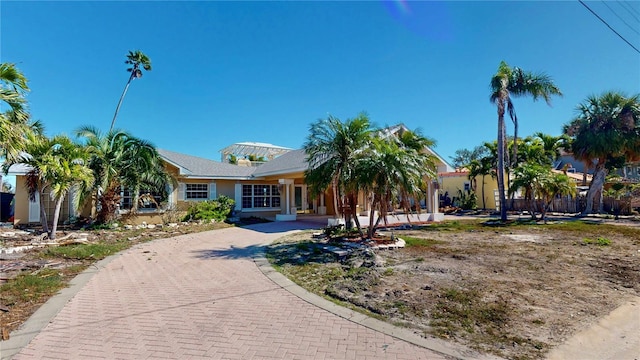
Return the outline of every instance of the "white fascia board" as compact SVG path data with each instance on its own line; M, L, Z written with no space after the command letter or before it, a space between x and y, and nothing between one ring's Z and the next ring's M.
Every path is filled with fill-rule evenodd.
M261 177L279 175L286 175L291 173L302 172L306 171L309 167L301 167L299 168L285 169L274 171L262 173L259 174L259 176L254 176L253 179Z
M186 179L190 179L209 180L250 180L254 179L252 177L240 176L185 176L182 178Z

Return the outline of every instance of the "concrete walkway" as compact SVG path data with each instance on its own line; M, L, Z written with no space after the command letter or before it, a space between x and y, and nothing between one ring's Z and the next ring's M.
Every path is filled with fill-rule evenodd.
M270 359L432 359L475 358L477 354L436 339L423 339L408 332L343 309L337 315L318 306L340 308L320 298L315 299L297 286L292 287L302 295L298 297L283 287L292 286L272 272L268 278L259 268L270 269L263 261L258 260L263 244L268 244L288 231L319 227L316 223L291 222L254 225L249 228L231 228L159 240L139 245L101 263L80 277L79 283L41 308L20 330L13 333L10 340L0 343L0 358L28 359L35 358L60 359Z

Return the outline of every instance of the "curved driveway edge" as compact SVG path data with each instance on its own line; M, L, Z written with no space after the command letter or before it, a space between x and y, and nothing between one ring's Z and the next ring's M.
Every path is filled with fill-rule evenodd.
M396 338L455 359L501 359L501 358L486 354L480 354L475 351L456 344L435 338L428 338L422 337L408 329L396 326L336 304L328 300L310 292L301 287L290 280L285 276L274 269L265 257L262 251L255 256L255 261L259 269L270 279L281 287L305 301L313 305L321 308L333 314L355 323Z
M10 352L17 352L13 359L47 358L52 359L160 359L375 359L445 359L449 357L360 325L306 302L270 280L259 270L253 258L263 247L290 231L317 228L317 224L293 222L261 224L246 228L228 228L158 240L134 246L82 274L75 285L65 291L78 293L55 296L44 309L48 309L51 320L42 319L11 334L16 343L2 342L2 358L11 358ZM21 349L17 343L20 338L29 343ZM37 327L46 323L39 333Z
M114 259L121 255L119 253L107 257L95 263L76 276L69 282L69 286L61 290L54 296L36 310L32 316L15 331L11 332L9 340L4 341L0 341L0 359L3 360L11 358L32 341L41 330L56 316L69 300L70 300L83 288L92 277Z

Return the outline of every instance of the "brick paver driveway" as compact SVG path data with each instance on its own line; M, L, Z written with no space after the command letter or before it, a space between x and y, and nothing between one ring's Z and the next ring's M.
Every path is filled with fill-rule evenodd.
M123 253L96 274L58 314L15 358L96 359L102 358L143 359L196 359L443 359L442 355L380 333L337 316L299 299L271 281L261 273L250 256L255 250L281 236L287 231L306 227L303 222L262 224L247 228L230 228L160 240L140 245Z

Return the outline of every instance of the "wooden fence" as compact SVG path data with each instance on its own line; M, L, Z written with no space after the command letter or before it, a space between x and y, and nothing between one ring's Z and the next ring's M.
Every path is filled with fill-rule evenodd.
M640 198L632 198L628 197L620 199L616 199L612 197L603 197L603 212L617 215L630 215L640 207ZM586 207L586 196L579 196L574 198L563 197L554 199L550 206L549 212L570 213L578 213L583 211ZM507 210L512 211L530 211L531 207L531 201L523 199L507 199ZM535 210L539 214L544 206L542 201L536 199ZM598 210L596 201L594 202L592 211L597 212Z

